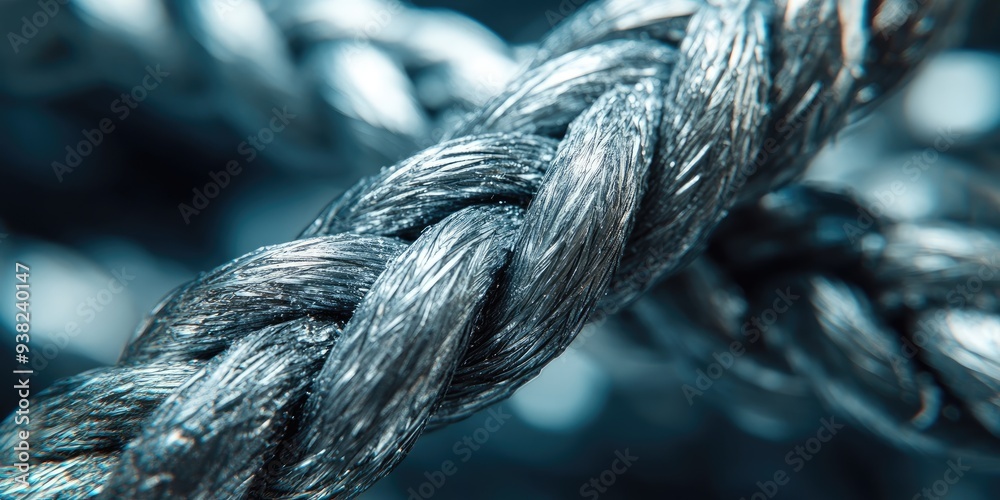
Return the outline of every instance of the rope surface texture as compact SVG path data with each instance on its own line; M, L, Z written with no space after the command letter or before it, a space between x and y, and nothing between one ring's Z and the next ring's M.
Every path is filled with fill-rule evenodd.
M568 346L584 325L615 313L640 298L678 307L697 300L715 316L688 314L690 330L731 335L740 319L717 296L729 283L767 283L768 269L801 279L814 306L768 348L783 352L826 402L890 440L930 451L971 448L985 462L997 457L996 361L950 347L954 339L998 322L994 303L974 304L935 323L934 342L920 344L930 354L898 362L892 346L909 327L875 308L857 287L899 296L898 304L928 313L953 282L975 272L983 249L1000 249L1000 237L957 224L936 227L883 224L871 231L883 239L877 251L853 240L822 238L821 226L856 214L850 197L798 187L772 192L796 178L823 144L904 80L918 63L942 44L966 7L962 2L928 0L911 10L906 0L668 0L656 2L613 0L585 5L541 42L534 57L504 91L445 133L442 141L358 184L326 208L296 241L260 249L202 275L169 295L143 323L117 366L97 369L60 381L32 402L41 418L32 431L36 465L29 488L4 480L0 495L33 498L259 498L353 498L393 469L423 431L464 418L509 396ZM929 231L953 232L936 241L977 241L939 249L919 263L951 258L952 267L924 268L914 294L913 250ZM973 413L933 428L935 402L951 397L964 401ZM787 255L815 255L814 267L780 268ZM651 296L642 294L669 275L676 277ZM12 439L12 418L6 419L0 437ZM861 353L884 362L858 365ZM843 271L836 280L816 271ZM884 426L886 414L903 425Z

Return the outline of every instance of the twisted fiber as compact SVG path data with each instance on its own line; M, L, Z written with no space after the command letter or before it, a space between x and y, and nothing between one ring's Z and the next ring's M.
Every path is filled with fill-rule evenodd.
M864 210L851 196L814 187L794 187L767 196L760 203L734 212L713 237L710 251L698 263L651 293L657 304L672 304L664 310L639 302L632 333L649 336L680 357L691 357L700 368L714 361L713 354L729 351L733 340L746 347L747 355L737 357L728 371L734 376L719 381L708 395L726 405L742 405L754 413L756 405L808 407L818 395L819 402L902 448L933 454L958 455L984 468L1000 467L1000 407L995 397L1000 389L1000 366L997 362L997 340L1000 333L1000 236L994 222L983 228L981 218L945 218L914 221L880 220L861 237L844 231ZM773 326L750 330L749 318L772 306L776 289L801 298L779 314ZM973 199L970 206L996 206L995 200ZM747 399L734 402L727 394L740 393ZM761 329L762 341L753 337ZM750 232L746 227L767 228Z
M196 279L167 298L140 328L119 366L87 372L39 398L40 415L60 403L68 413L37 423L39 481L24 491L10 481L5 492L33 496L98 494L105 497L224 496L306 497L353 496L390 471L425 427L459 419L509 395L563 350L594 313L615 311L640 294L656 277L674 272L696 257L707 237L741 193L764 188L792 174L847 117L897 82L934 44L919 44L931 35L913 29L924 17L945 21L954 13L941 2L927 2L907 21L884 35L905 40L891 46L876 43L872 13L849 1L818 0L786 4L757 1L713 2L690 8L634 11L657 16L641 22L628 15L633 2L609 2L586 9L631 20L598 24L580 40L576 19L551 35L537 61L501 95L459 127L456 138L433 147L358 185L323 212L298 241L261 249ZM680 48L658 41L611 39L636 33L671 33L690 14ZM133 409L127 419L98 395L112 383L129 384L112 396ZM865 73L870 63L889 57L899 58L894 71ZM194 374L153 380L138 374L161 369ZM787 134L776 123L791 117L798 128ZM829 42L805 50L800 44L807 38ZM93 424L99 437L79 436ZM798 161L782 165L792 151ZM849 43L844 36L865 34Z

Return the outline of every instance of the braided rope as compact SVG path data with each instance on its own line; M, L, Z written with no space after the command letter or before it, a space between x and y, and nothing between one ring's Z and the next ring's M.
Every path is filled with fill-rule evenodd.
M168 296L141 327L118 366L98 369L60 382L35 402L43 419L33 432L39 464L30 487L5 482L3 493L29 496L182 497L250 496L301 498L356 495L386 474L404 456L424 428L460 419L513 393L570 343L587 321L623 308L661 277L673 274L698 257L710 234L738 200L750 200L797 175L817 149L853 114L864 110L906 76L943 35L921 29L930 20L947 25L961 9L948 2L926 2L901 23L881 25L879 11L850 0L661 2L652 7L641 2L612 0L588 6L544 41L535 62L502 93L436 145L361 183L325 209L297 241L260 249L202 276ZM663 35L660 40L627 40L638 33ZM675 45L679 26L686 26L680 46Z
M732 362L725 370L733 375L708 386L694 382L685 388L687 396L725 400L725 405L792 426L819 401L898 446L924 453L957 455L984 468L997 468L1000 455L996 396L1000 382L1000 367L996 362L998 275L1000 236L993 228L979 227L974 218L903 221L881 220L861 237L842 229L856 223L863 206L847 194L806 186L795 186L764 197L760 203L735 211L714 236L709 251L692 266L645 297L629 313L631 334L654 339L666 351L690 364L691 373L727 355ZM796 415L771 415L772 408L797 408ZM973 206L985 203L996 206L994 200L978 200ZM748 234L746 226L762 228Z
M453 12L417 8L396 0L305 0L283 1L243 0L182 1L146 0L129 5L127 11L113 4L63 0L41 11L38 1L0 3L0 19L11 20L12 50L0 51L0 89L22 104L34 102L43 105L56 97L78 96L104 86L128 92L153 64L169 75L148 98L164 117L184 124L178 132L191 134L191 142L199 142L206 128L223 121L242 135L256 134L275 109L288 108L301 126L284 131L267 152L280 165L300 168L305 165L356 167L361 173L402 157L431 142L430 132L439 125L434 115L447 108L477 108L500 90L518 68L509 47L482 26ZM46 21L30 38L22 38L21 17ZM59 50L69 44L71 51Z

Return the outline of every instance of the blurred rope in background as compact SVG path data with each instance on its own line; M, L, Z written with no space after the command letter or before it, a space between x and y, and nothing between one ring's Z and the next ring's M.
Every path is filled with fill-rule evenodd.
M98 363L113 363L137 320L170 288L211 267L263 244L285 241L340 188L430 142L461 113L497 93L518 67L518 52L469 19L389 3L247 2L138 2L125 8L116 3L74 2L63 6L29 39L20 19L34 19L41 4L10 1L3 16L28 42L2 54L0 121L5 185L2 250L41 269L35 330L57 334L74 322L79 328L41 371L40 381L62 377ZM425 437L397 471L368 495L390 497L429 482L442 499L486 488L498 498L520 495L559 498L576 495L580 485L601 474L624 448L640 458L608 496L637 496L645 490L720 497L753 494L756 482L787 468L786 453L821 428L822 408L806 378L793 375L783 360L766 366L739 356L732 372L705 392L738 428L683 392L728 344L727 330L661 304L684 304L674 299L643 302L587 333L535 381L499 407L514 416L481 444L464 436L481 436L486 414ZM847 133L815 162L806 179L855 188L861 211L847 199L827 200L807 190L769 196L764 207L736 214L777 228L806 224L781 210L804 206L836 207L834 228L843 239L843 223L855 224L863 234L889 234L893 229L865 227L862 212L882 203L881 224L934 219L994 227L1000 113L998 45L988 26L997 18L996 6L982 2L966 47L934 58L907 89ZM835 498L882 490L886 497L909 497L943 473L946 461L906 455L867 442L866 435L850 429L781 490L788 497ZM663 285L657 294L692 294L691 283L719 281L719 287L701 291L735 317L767 309L743 304L740 291L719 299L720 290L745 290L759 263L778 258L770 248L754 256L731 255L723 241L686 273ZM533 40L572 8L552 2L468 13L515 40ZM979 476L961 481L952 493L988 499L997 482ZM855 291L841 284L812 280L816 297L850 297ZM371 66L343 72L338 61L345 51L361 51ZM444 459L460 463L460 472L433 486ZM718 277L718 265L749 268L745 277ZM536 18L536 32L513 23ZM76 145L85 140L95 143L87 155ZM724 339L704 336L715 327ZM885 298L904 305L908 297ZM75 164L67 145L81 157ZM101 130L106 118L114 130Z

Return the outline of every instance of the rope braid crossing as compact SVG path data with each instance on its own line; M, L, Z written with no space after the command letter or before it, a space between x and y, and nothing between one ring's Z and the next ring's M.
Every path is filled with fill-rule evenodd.
M752 200L795 177L825 140L897 84L944 38L942 30L926 30L928 24L949 25L962 9L955 2L927 1L901 21L887 24L884 12L900 3L845 0L658 2L610 1L588 5L544 40L534 62L501 94L435 145L357 185L323 211L297 241L260 249L199 277L167 297L141 326L118 366L98 369L62 381L39 397L35 480L27 489L6 481L2 494L40 498L85 496L154 498L227 496L281 498L354 497L390 471L425 429L458 420L510 395L567 346L588 320L618 311L663 277L681 270L701 254L708 237L736 202Z

